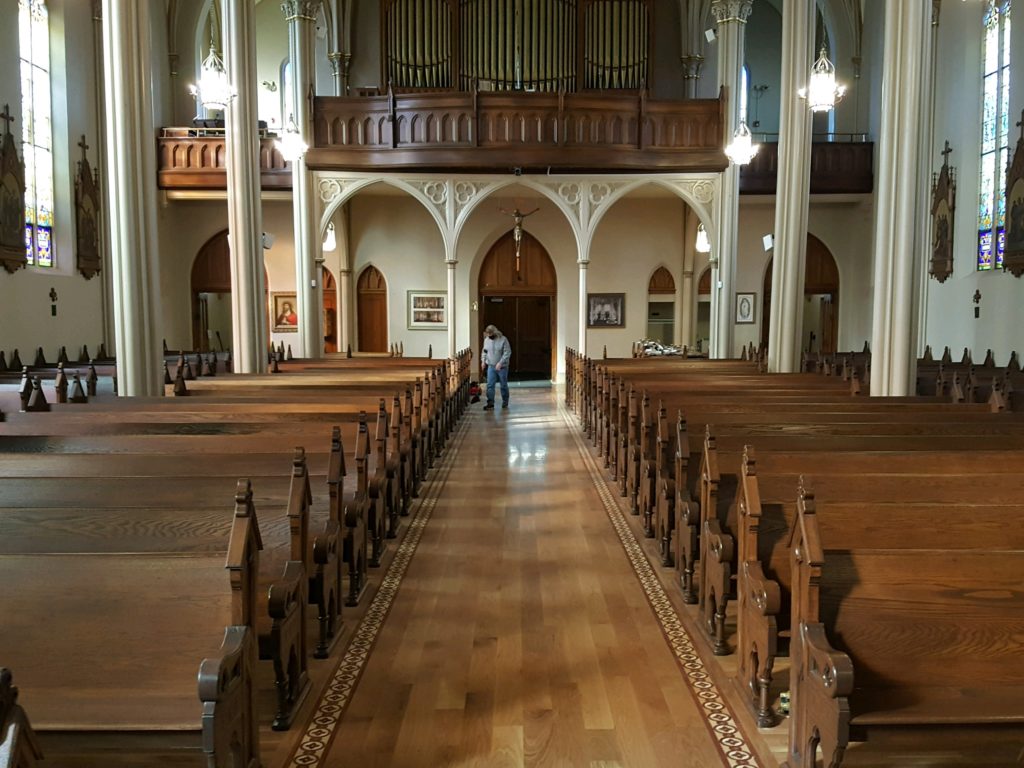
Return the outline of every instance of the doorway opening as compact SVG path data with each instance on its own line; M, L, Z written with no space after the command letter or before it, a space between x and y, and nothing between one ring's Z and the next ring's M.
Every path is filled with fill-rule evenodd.
M357 284L357 327L358 347L360 352L383 353L388 352L387 283L383 274L375 267L371 265L365 268L360 275Z
M668 345L674 344L675 308L675 296L676 288L673 276L664 266L660 266L652 275L649 281L648 292L648 305L647 338Z
M801 344L802 351L834 355L838 348L838 320L839 274L834 258L825 244L811 233L807 238L803 317L803 338ZM762 345L767 349L772 287L772 259L769 258L764 280L764 296L761 335Z
M335 279L327 267L322 267L322 282L324 321L324 353L334 353L338 351L338 297Z
M479 274L478 293L480 300L480 330L493 323L509 340L512 350L509 378L515 381L551 381L555 368L555 332L557 282L554 266L546 249L528 232L523 232L518 254L512 231L496 242L485 257Z

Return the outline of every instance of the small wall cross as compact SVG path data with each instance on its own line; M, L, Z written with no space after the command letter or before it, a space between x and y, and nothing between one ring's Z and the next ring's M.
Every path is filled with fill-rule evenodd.
M949 143L946 139L944 149L941 153L944 159L944 165L948 164L948 155L952 153L952 149Z
M89 149L89 145L86 142L86 138L84 134L83 134L80 141L77 145L82 149L83 157L83 161L87 160L87 150Z

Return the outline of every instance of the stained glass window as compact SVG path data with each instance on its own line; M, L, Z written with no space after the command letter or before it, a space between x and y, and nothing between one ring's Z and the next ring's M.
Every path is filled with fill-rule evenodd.
M52 240L54 199L51 116L49 39L48 12L44 0L19 0L19 40L22 110L22 131L26 189L26 252L28 264L43 267L52 267L54 263Z
M984 15L982 86L983 98L980 171L979 177L978 270L988 270L1002 266L1005 241L1005 193L1007 164L1009 157L1009 111L1011 0L987 0Z

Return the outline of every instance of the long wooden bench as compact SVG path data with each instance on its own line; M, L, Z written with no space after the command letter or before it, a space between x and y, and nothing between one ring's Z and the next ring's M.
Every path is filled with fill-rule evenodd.
M1024 549L902 549L852 546L841 531L823 529L808 489L799 502L791 546L793 595L791 659L792 707L787 765L791 768L814 768L819 749L827 765L840 767L849 741L871 741L892 733L920 733L928 745L964 748L964 740L980 733L977 764L995 764L993 731L1000 731L1018 758L1024 743L1024 666L1021 662L1024 600L1020 574L1024 574ZM897 747L889 743L884 754L891 760ZM921 752L919 742L905 751Z
M248 481L239 481L227 552L139 554L108 553L0 554L0 610L4 617L4 631L0 635L0 659L18 671L22 703L30 715L42 749L55 764L73 766L78 758L88 763L115 749L132 753L136 765L161 765L173 755L196 753L196 764L220 767L259 765L258 724L254 701L256 645L254 624L260 539ZM40 621L39 607L45 606L46 621Z

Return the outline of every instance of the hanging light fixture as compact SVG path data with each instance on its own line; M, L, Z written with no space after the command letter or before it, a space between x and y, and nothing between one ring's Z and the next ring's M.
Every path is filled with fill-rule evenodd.
M211 36L210 51L202 65L200 79L198 85L190 85L189 90L192 96L207 110L224 110L237 94L236 90L230 83L222 60L216 51L214 41Z
M276 142L276 147L284 159L288 162L293 162L303 157L308 149L308 144L303 140L295 122L293 115L289 115L289 119L282 131L280 137Z
M337 247L337 243L334 222L329 222L322 249L325 252L331 252L335 251Z
M752 144L752 136L745 121L741 119L730 144L726 146L724 152L731 162L738 165L744 165L750 162L760 149L760 144Z
M709 253L711 250L711 245L709 237L703 223L698 225L695 247L697 252L702 253Z
M798 93L800 97L807 100L809 108L815 112L828 111L834 108L835 104L841 101L846 91L846 86L837 84L835 74L835 68L826 55L826 48L822 46L819 57L812 68L808 87L799 89Z

